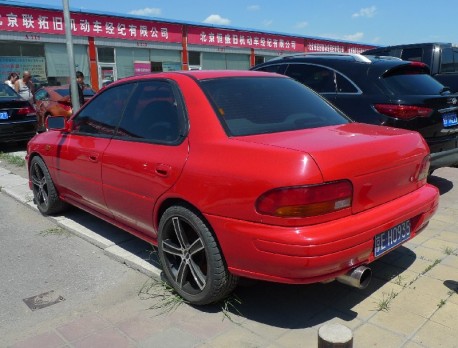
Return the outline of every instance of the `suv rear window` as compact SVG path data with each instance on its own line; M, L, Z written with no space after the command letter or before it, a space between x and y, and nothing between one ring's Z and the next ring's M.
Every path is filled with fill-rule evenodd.
M238 136L280 132L349 123L350 121L321 97L299 83L288 78L264 77L257 78L249 77L241 77L239 78L227 78L204 80L201 84L213 106L224 128L229 136Z
M436 95L443 91L444 86L422 69L417 69L407 66L403 68L399 68L390 71L384 74L382 81L387 88L392 94L399 95Z

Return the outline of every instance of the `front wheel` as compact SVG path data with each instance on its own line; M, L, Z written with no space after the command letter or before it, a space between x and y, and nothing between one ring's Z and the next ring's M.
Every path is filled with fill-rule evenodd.
M39 210L43 214L48 215L58 213L64 210L68 205L60 199L47 167L43 160L37 156L31 159L29 176L32 182L32 188L35 202Z
M208 225L200 215L183 206L172 206L166 210L161 219L159 227L158 246L159 257L167 280L180 296L190 303L196 305L203 305L216 302L228 296L236 286L238 278L228 271L218 245Z

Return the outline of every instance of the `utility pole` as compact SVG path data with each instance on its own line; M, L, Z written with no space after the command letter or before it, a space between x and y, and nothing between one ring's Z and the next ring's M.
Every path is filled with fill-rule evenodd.
M71 28L71 23L69 7L69 0L62 0L64 13L65 30L66 36L67 52L69 65L70 75L71 96L72 108L73 113L79 110L81 106L79 102L79 96L75 72L75 63L74 58L72 37Z

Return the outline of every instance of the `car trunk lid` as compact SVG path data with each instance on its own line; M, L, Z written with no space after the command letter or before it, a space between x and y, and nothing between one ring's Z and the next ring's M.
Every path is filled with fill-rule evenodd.
M330 182L345 179L351 180L353 187L353 198L352 212L357 213L387 202L415 190L424 184L418 182L415 178L423 160L428 154L427 145L418 133L389 127L382 127L356 123L288 132L250 136L239 138L242 140L270 145L308 153L316 162L322 174L324 182Z

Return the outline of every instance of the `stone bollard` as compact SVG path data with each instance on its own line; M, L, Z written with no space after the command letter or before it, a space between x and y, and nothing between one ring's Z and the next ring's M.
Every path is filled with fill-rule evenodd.
M351 330L347 327L341 324L337 323L332 323L324 325L319 329L318 334L318 348L353 348L353 334Z

